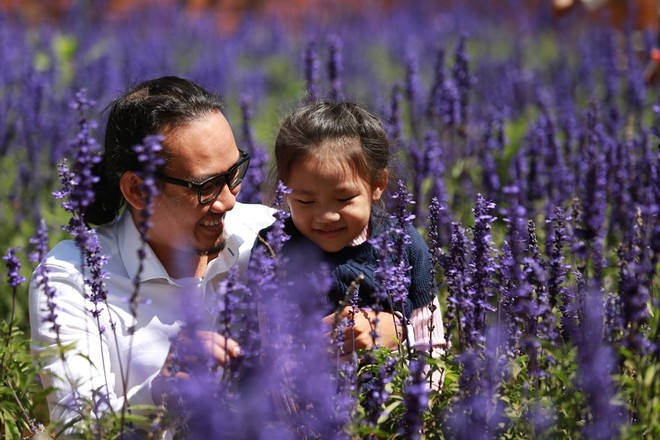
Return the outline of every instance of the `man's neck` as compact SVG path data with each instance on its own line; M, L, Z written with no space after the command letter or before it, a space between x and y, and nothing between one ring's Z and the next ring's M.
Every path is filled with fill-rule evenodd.
M184 278L195 277L200 278L205 275L208 265L211 261L217 257L217 254L202 255L180 252L172 254L165 267L169 275L173 278Z

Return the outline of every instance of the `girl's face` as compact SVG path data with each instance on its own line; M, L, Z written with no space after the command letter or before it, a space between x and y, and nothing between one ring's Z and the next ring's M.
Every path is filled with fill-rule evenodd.
M383 175L382 181L372 185L356 173L337 156L305 158L292 164L286 184L292 192L286 196L290 209L292 220L299 231L307 238L327 252L336 252L349 245L358 237L367 232L372 203L380 198L387 183L387 175Z

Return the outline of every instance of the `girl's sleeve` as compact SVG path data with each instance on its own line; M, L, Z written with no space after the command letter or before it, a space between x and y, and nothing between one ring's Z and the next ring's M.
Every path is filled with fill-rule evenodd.
M438 358L445 353L446 345L441 309L437 293L436 284L433 279L431 255L427 245L417 230L411 227L409 234L411 238L411 242L409 250L409 257L411 265L411 287L409 293L409 297L413 304L413 310L409 320L409 325L412 329L415 350L427 352L434 358ZM442 381L441 372L434 371L433 383L439 386Z
M418 351L422 351L430 353L431 357L435 359L439 358L445 353L446 345L441 311L439 301L436 295L428 305L420 308L414 309L410 318L410 327L412 327L414 338L414 348ZM439 388L443 379L440 371L433 371L432 383Z

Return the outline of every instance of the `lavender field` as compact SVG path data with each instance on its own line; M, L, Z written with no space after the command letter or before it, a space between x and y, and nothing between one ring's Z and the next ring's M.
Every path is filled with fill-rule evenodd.
M192 14L174 7L146 8L125 16L103 16L83 2L58 21L27 24L16 15L0 14L0 235L5 263L0 301L0 438L20 438L48 428L47 413L29 347L27 280L49 246L70 235L63 230L72 214L53 193L62 190L58 165L66 158L70 170L85 170L80 159L101 146L106 104L130 84L159 75L181 75L223 95L239 146L254 156L239 199L261 203L269 154L281 116L302 101L319 96L359 102L383 117L396 148L395 177L403 183L390 189L388 204L402 222L411 221L427 240L433 254L448 347L442 359L400 358L378 351L367 354L376 368L341 372L347 381L336 393L317 400L302 416L309 430L287 438L524 439L536 438L613 439L660 438L660 216L660 86L643 82L643 69L656 35L577 21L577 16L556 20L544 9L523 8L526 0L449 2L419 0L366 13L304 14L293 22L247 13L233 31L219 31L214 14ZM248 438L242 427L227 422L227 394L189 423L187 438ZM108 420L90 427L86 438L117 438L138 422L111 413ZM434 371L444 374L441 391L421 386ZM155 436L162 421L148 419Z

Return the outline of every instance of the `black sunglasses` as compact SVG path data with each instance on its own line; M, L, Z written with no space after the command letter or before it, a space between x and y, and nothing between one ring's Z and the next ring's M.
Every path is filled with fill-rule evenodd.
M251 156L245 151L239 150L240 154L239 160L226 172L209 178L200 183L196 183L176 178L158 172L154 175L161 181L189 188L197 192L199 203L203 205L210 203L216 199L226 184L231 191L237 187L243 180L248 168Z

